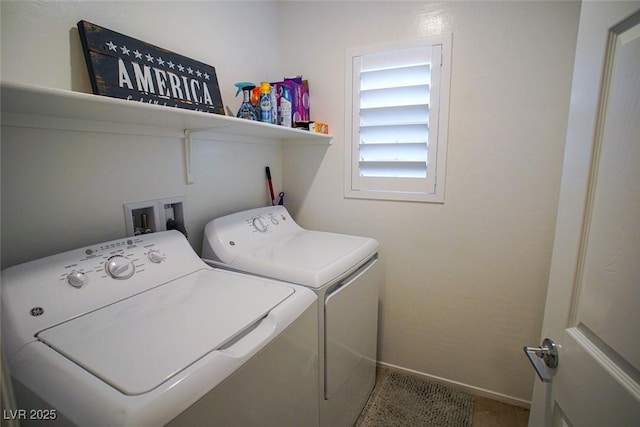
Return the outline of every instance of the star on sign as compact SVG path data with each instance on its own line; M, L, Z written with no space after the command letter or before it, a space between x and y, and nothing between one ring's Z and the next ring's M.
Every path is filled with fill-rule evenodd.
M123 46L119 49L121 49L123 54L129 56L130 52L130 50L125 46Z
M110 51L111 50L118 52L117 51L117 45L113 44L113 41L112 43L111 41L106 44Z
M178 70L181 72L183 72L185 70L184 65L183 67L180 63L178 66Z
M193 73L193 69L190 67L187 68L188 73L192 75Z
M157 61L159 65L164 65L165 63L165 62L160 56L159 58L158 56Z
M142 59L142 53L137 50L136 50L133 52L137 60L138 59Z
M204 78L207 80L209 80L210 76L208 73L204 73Z
M175 68L175 64L171 61L170 61L166 64L168 65L170 69L174 69Z
M149 62L153 63L154 61L154 57L152 55L148 54L145 55L147 62Z
M197 69L196 74L198 77L202 77L202 72L198 70Z

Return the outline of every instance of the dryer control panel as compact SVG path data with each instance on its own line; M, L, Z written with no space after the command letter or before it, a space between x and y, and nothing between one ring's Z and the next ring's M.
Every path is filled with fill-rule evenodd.
M229 263L239 254L257 250L262 247L270 247L277 242L296 234L303 230L293 219L284 206L278 205L243 211L215 219L208 223L205 229L202 258Z
M251 231L256 233L281 232L286 231L287 228L287 224L293 222L293 221L287 211L281 212L272 210L268 210L262 213L257 212L249 216L245 216L245 222L250 225Z

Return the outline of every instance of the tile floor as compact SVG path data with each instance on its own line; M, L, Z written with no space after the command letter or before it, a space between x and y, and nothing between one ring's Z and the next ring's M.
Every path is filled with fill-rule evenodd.
M474 396L475 400L472 424L472 427L527 427L528 423L529 411L528 409L508 404L487 398L483 397Z

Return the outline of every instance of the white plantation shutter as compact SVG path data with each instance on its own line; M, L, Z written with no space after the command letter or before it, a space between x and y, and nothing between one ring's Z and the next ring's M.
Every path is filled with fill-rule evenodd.
M410 200L422 200L424 195L437 195L437 179L444 179L444 174L437 174L445 167L438 164L438 147L442 149L446 143L438 144L441 125L441 102L443 43L397 47L380 51L372 51L348 55L351 65L352 100L350 104L351 142L346 191L348 197L359 197ZM441 201L429 196L434 201Z
M355 62L360 65L360 89L359 116L359 172L361 176L404 177L426 178L429 125L429 95L431 59L431 48L416 48L358 57Z

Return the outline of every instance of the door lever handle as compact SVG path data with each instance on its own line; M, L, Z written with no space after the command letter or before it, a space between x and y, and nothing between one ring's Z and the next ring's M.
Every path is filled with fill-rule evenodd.
M546 382L551 382L552 376L549 368L554 369L558 366L559 358L558 349L553 339L545 338L540 347L534 347L524 346L523 350L534 368L541 381Z

